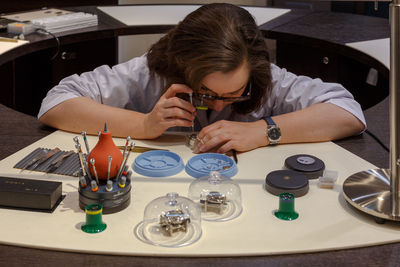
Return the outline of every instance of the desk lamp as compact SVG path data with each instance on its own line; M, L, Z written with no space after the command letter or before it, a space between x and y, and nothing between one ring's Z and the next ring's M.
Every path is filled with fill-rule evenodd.
M399 155L400 149L399 135L400 117L400 45L399 37L400 33L400 0L392 0L389 7L390 33L390 111L389 115L390 119L390 169L373 169L356 173L347 178L343 185L343 191L345 199L353 206L361 211L374 216L377 223L383 223L387 220L400 221L400 205L399 201L400 187L400 159ZM375 8L377 5L377 1L375 1Z

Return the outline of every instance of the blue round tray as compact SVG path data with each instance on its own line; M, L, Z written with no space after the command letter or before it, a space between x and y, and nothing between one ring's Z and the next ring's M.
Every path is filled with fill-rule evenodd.
M199 178L204 176L208 176L211 171L219 171L221 175L230 178L234 176L237 172L237 166L235 162L229 157L225 155L216 153L205 153L194 156L187 162L185 169L188 174L195 178Z
M154 177L163 177L175 175L183 170L184 166L183 162L180 156L175 153L169 151L157 150L151 150L153 151L148 151L141 154L136 158L131 168L137 173L145 176Z

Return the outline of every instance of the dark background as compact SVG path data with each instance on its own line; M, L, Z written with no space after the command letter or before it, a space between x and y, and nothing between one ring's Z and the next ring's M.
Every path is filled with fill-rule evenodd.
M389 2L378 2L378 11L374 10L374 2L346 1L331 1L329 5L329 1L307 1L285 0L268 0L267 2L269 6L310 9L314 10L323 9L327 11L341 12L358 14L381 17L388 18ZM117 5L118 5L118 0L86 0L82 1L76 0L70 0L66 1L60 0L41 0L37 1L33 0L19 0L15 1L0 1L0 14L41 8L48 7L85 6ZM187 1L192 4L196 1Z

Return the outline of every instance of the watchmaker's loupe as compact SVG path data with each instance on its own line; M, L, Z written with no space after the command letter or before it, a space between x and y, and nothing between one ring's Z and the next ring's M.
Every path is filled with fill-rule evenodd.
M190 185L188 195L202 210L202 219L209 221L224 221L231 220L239 216L242 211L242 205L241 190L238 184L233 180L221 175L218 171L213 171L207 176L201 177L193 181Z
M180 247L189 245L197 241L202 236L201 221L201 208L188 198L179 196L178 193L169 193L165 196L156 198L147 205L144 211L143 221L135 227L135 234L140 240L157 246L172 247Z

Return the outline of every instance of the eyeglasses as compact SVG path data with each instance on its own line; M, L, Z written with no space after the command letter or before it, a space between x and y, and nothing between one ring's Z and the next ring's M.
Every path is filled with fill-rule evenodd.
M244 91L245 94L247 90L247 93L248 94L237 97L227 97L215 96L207 94L193 93L194 100L198 100L201 101L201 105L203 105L203 102L204 100L209 101L215 101L217 100L225 102L240 102L248 100L251 98L251 91L252 85L249 81L248 85Z

